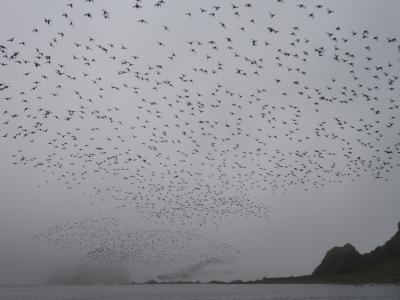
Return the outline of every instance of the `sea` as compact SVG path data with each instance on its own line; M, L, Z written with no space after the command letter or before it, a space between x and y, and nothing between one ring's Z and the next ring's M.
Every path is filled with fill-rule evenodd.
M0 299L3 300L179 300L265 300L290 300L294 299L303 300L332 300L369 299L373 300L377 299L400 300L400 285L350 285L316 284L282 284L248 285L186 284L164 284L162 285L142 285L110 286L36 286L0 287Z

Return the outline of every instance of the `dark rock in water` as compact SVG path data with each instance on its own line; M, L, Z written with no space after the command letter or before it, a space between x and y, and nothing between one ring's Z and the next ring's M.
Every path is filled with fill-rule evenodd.
M324 275L337 275L363 273L372 273L376 274L381 273L400 274L400 270L397 270L398 263L397 263L400 258L400 222L398 225L398 230L392 238L383 245L368 253L364 254L360 254L351 244L347 244L342 247L334 247L327 252L320 265L316 268L312 274L313 276Z

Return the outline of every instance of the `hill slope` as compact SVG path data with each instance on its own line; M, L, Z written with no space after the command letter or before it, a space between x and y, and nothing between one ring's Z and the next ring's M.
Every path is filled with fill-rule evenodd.
M383 245L368 253L364 254L360 254L351 244L347 244L342 247L334 247L327 252L321 263L312 273L312 277L328 277L333 276L339 279L341 275L344 278L371 278L382 279L386 278L391 281L400 280L400 222L398 225L398 230L392 238Z

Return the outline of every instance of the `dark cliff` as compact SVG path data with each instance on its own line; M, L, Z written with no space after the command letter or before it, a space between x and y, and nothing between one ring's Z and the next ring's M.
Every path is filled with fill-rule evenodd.
M320 265L316 268L312 274L312 276L330 275L340 275L363 274L384 276L385 275L395 276L400 278L400 222L398 225L398 230L392 238L383 245L368 253L364 254L360 254L351 244L347 244L342 247L335 247L327 252Z

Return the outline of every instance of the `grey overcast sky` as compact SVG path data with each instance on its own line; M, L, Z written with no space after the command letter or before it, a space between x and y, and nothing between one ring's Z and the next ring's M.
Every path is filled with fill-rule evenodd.
M350 242L361 252L367 252L387 240L395 231L400 220L399 153L399 76L400 40L398 36L400 3L396 0L306 1L219 1L213 0L115 1L3 0L0 15L1 58L0 75L0 283L40 282L53 266L96 250L93 240L107 232L98 242L116 251L117 245L126 250L131 278L138 281L154 278L158 275L191 272L191 279L252 279L261 277L310 274L330 247ZM105 222L101 228L86 228L86 241L77 235L72 224L81 224L82 220L99 220L99 216L117 220L117 224ZM32 243L32 237L58 225L58 229L46 233L53 243ZM154 249L141 256L132 255L127 237L136 239L135 249ZM182 254L185 259L172 264L170 257ZM157 258L157 263L144 264L151 255ZM120 230L122 225L127 235L109 234ZM66 234L57 241L56 232ZM68 248L59 247L67 241Z

